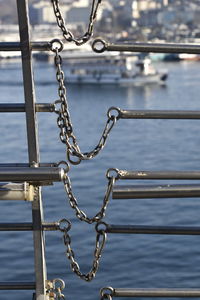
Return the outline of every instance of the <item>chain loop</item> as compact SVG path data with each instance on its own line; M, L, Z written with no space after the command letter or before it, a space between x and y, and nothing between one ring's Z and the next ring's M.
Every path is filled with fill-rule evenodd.
M63 34L63 36L67 42L73 42L78 46L80 46L88 41L89 41L93 34L93 29L94 23L96 19L98 10L102 0L93 0L90 14L88 27L86 32L83 36L79 38L75 38L72 32L68 29L67 28L65 24L65 21L62 15L59 3L59 0L51 0L58 27L60 28Z
M78 202L73 192L71 182L67 172L65 172L65 176L63 177L64 187L69 199L69 201L71 208L75 210L75 213L78 219L87 223L90 224L101 221L105 216L106 209L109 202L110 195L112 191L113 187L117 178L113 177L108 178L108 183L102 206L100 210L94 217L90 218L86 215L86 213L81 210L78 205Z
M70 262L71 268L74 273L79 277L84 280L89 282L90 281L95 277L99 267L100 257L101 259L102 252L105 246L107 236L105 231L101 230L102 231L97 232L96 237L95 248L94 253L94 257L91 269L87 274L85 274L80 271L80 267L78 263L75 259L75 255L73 250L71 246L71 238L69 235L68 231L70 230L69 226L65 227L67 226L62 227L62 225L60 230L63 232L63 240L64 244L66 247L66 255ZM72 224L69 221L64 219L64 222L68 224ZM63 223L62 219L59 223Z
M58 40L54 40L50 42L52 50L55 54L54 60L57 71L56 72L56 77L58 84L58 93L59 99L54 102L56 109L55 111L58 116L57 119L57 125L60 130L60 141L66 145L66 155L68 160L71 164L76 165L80 164L82 160L88 160L94 158L104 147L108 138L110 132L119 118L120 112L120 108L112 107L108 110L107 115L108 118L104 129L100 139L97 145L92 151L88 152L82 153L78 145L77 139L73 132L73 127L68 107L68 104L66 92L64 71L62 69L62 59L59 53L62 49L62 47ZM76 157L78 159L72 159L72 157ZM117 115L115 112L115 115L113 111L117 111Z

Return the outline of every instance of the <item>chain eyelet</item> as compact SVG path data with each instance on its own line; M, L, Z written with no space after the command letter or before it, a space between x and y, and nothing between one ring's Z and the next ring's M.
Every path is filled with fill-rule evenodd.
M63 42L61 40L57 39L52 39L54 40L51 40L49 44L50 44L50 47L51 51L55 52L56 53L57 51L60 52L63 50L64 46Z
M108 225L104 222L98 222L95 227L97 233L101 234L102 232L106 232L107 230ZM99 228L102 227L104 228Z
M99 38L100 39L95 39L93 42L92 46L92 50L97 53L102 53L106 50L107 46L106 48L106 42L103 40Z
M106 173L106 175L107 179L111 180L113 178L118 179L119 175L119 169L115 168L109 168ZM109 173L114 172L115 174L115 176L111 176L111 174Z
M120 118L120 114L121 112L120 108L116 107L110 107L107 113L108 118L111 119L116 118L118 120ZM117 111L117 115L111 114L111 112L113 112L114 110L116 114Z
M114 293L114 289L111 287L105 287L101 289L100 292L101 299L105 299L112 300L112 297Z
M71 222L69 220L65 219L61 219L58 223L59 229L61 232L68 232L71 228Z

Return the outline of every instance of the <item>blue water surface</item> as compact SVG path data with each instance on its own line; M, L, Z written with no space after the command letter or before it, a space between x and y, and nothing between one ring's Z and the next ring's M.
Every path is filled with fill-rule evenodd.
M200 257L199 236L123 235L108 234L107 242L101 260L97 277L90 283L84 282L71 272L68 260L65 255L65 249L60 232L46 232L46 248L48 279L61 278L66 282L65 294L66 299L81 300L89 300L100 299L99 292L100 288L107 286L119 288L198 288L200 283ZM78 166L72 166L69 173L72 183L74 193L82 210L90 217L97 213L101 207L107 184L105 173L108 168L117 168L127 170L200 170L200 136L200 125L198 120L119 120L111 132L106 146L99 156L90 161L84 161ZM165 87L157 85L138 87L100 86L83 86L73 85L67 86L67 91L70 111L75 133L83 151L91 150L98 143L107 118L106 114L109 107L116 106L125 109L181 109L200 110L200 64L195 62L159 64L158 68L169 69L169 78ZM200 226L200 202L198 198L180 199L110 200L106 215L105 221L112 224L177 225ZM71 209L62 182L43 188L44 211L45 221L57 221L63 218L71 219L72 225L70 233L72 240L72 247L82 272L86 273L91 269L96 234L94 226L79 222ZM34 281L33 245L31 232L7 233L0 232L0 281ZM26 134L25 114L1 114L1 132L0 163L28 162ZM59 141L59 132L56 122L56 113L39 113L39 137L41 156L41 162L56 162L66 159L65 146ZM24 102L20 64L0 64L0 103ZM36 82L36 97L38 102L53 102L58 99L54 68L52 64L43 63L34 65L34 74ZM31 222L31 204L17 201L1 202L0 222ZM5 300L11 299L20 300L31 299L32 291L0 291L0 299Z

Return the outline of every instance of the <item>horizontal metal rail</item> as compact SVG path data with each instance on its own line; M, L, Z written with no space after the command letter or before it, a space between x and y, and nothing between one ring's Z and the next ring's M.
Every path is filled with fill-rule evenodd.
M30 167L14 168L10 167L10 168L9 168L4 167L0 168L0 181L21 182L25 182L23 181L34 183L47 181L48 182L61 181L63 178L64 174L64 170L60 168L56 167L47 168L43 167L34 168Z
M116 225L106 224L106 229L104 230L108 233L119 234L153 234L174 235L200 235L200 227L196 227L176 226L158 226L138 225Z
M144 180L153 179L168 180L166 179L173 180L199 180L200 178L200 171L133 171L119 170L118 173L117 177L118 179L127 180L131 180L140 179Z
M167 111L159 110L123 110L119 109L119 114L118 118L123 119L200 119L200 111L196 111L172 110L165 110Z
M31 166L27 163L0 163L0 169L3 168L27 168ZM50 167L48 168L53 167L57 167L57 163L39 163L39 167L43 167L45 168Z
M200 297L200 290L198 289L120 289L116 288L118 289L113 289L112 296L115 297L185 297Z
M138 199L159 198L177 198L196 197L200 197L200 185L194 184L186 185L143 185L121 186L117 186L119 185L114 186L112 195L113 199Z
M9 282L11 283L7 282L0 282L0 290L35 290L36 285L35 284L34 282Z
M0 223L0 231L32 231L33 229L33 224L31 223ZM59 230L59 223L55 222L53 223L43 223L42 225L42 229L45 231L54 231Z
M116 44L110 43L101 39L95 39L92 46L93 51L98 52L96 53L101 53L105 51L110 51L131 52L138 52L151 53L149 52L156 53L177 53L200 54L200 45L194 44L188 44L166 43L162 43L164 44L156 43L135 43L129 44L125 43L121 44Z
M0 103L0 113L4 113L25 112L25 104L14 103L10 104L6 103L2 103L1 105ZM43 103L39 103L35 105L36 111L37 112L54 112L55 110L55 105L53 104Z
M23 45L21 46L20 42L0 42L0 51L21 51ZM49 51L51 49L51 45L50 42L31 42L31 43L30 47L32 51Z

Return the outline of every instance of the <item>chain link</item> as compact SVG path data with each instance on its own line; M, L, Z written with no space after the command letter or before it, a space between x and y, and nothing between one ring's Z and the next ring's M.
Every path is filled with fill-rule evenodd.
M101 229L101 230L96 229L97 231L95 247L94 253L94 257L91 269L87 274L85 274L80 271L80 267L78 263L75 259L75 255L73 250L71 246L71 238L68 232L72 226L68 224L71 223L67 220L64 219L59 222L60 224L60 229L63 233L63 240L64 244L66 247L66 255L70 262L71 268L74 273L83 280L87 281L88 282L92 281L95 277L99 267L100 258L105 245L107 236L106 233L106 228L105 230ZM67 226L63 226L62 222L63 223L68 225Z
M58 114L57 120L57 124L60 130L60 138L61 142L65 144L67 153L67 158L70 163L75 165L80 163L83 160L88 160L93 158L103 149L105 145L110 132L118 119L120 114L120 109L113 107L108 110L107 116L108 118L104 129L101 137L96 147L92 151L88 152L82 153L78 145L76 137L73 132L73 128L68 107L68 103L66 93L66 89L64 81L65 80L64 73L62 69L62 59L58 52L62 50L62 47L55 46L55 43L58 43L59 40L54 40L50 42L51 49L55 54L55 59L54 57L55 65L57 70L56 74L56 78L58 83L58 92L59 100L55 101L55 106L59 104L59 108L56 109L56 113ZM117 114L111 113L114 109ZM76 157L77 159L73 161L72 157Z
M65 172L65 175L63 180L65 189L68 196L70 205L75 211L76 215L78 219L87 223L90 224L101 221L105 216L106 209L109 202L110 195L112 191L116 178L114 177L109 177L108 180L107 190L106 191L101 209L100 210L94 217L90 218L87 216L85 212L84 212L79 208L77 200L73 193L72 188L71 182L69 177L67 174L67 172Z
M93 34L93 30L94 24L97 14L98 10L102 0L93 0L92 3L91 10L90 14L88 27L86 32L83 36L79 38L75 38L72 32L68 29L67 28L65 24L65 21L62 15L59 3L59 0L51 0L58 27L60 28L66 41L70 42L74 42L77 46L79 46L89 41Z
M105 294L103 295L102 295L100 299L103 300L112 300L112 296L109 294Z

